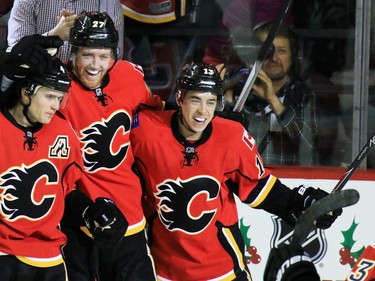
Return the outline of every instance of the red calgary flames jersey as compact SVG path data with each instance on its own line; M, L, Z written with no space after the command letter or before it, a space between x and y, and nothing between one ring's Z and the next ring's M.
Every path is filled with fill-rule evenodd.
M349 275L347 276L346 281L370 281L375 280L375 244L374 244L367 247L366 248L357 261L351 271Z
M130 235L139 232L144 228L145 222L141 205L141 189L139 178L131 169L134 159L130 143L129 135L133 114L139 106L161 107L161 101L152 96L143 79L143 73L141 67L125 61L118 61L109 74L109 82L107 86L94 90L88 90L76 81L72 81L70 90L72 94L67 106L62 112L71 123L74 129L78 132L80 140L85 172L79 183L79 189L94 200L98 197L107 197L113 199L117 205L122 211L129 223L126 235Z
M0 136L1 142L0 153L1 157L0 168L0 254L8 254L15 255L24 262L37 266L52 266L62 262L60 249L66 242L66 236L57 228L63 215L65 196L75 188L75 183L82 173L82 158L78 138L68 122L56 114L48 125L38 125L32 132L18 125L14 119L6 110L4 113L0 113Z
M171 130L171 125L179 117L171 111L158 112L150 111L142 111L133 118L131 138L137 168L144 180L147 191L147 206L149 210L156 210L156 215L152 222L152 243L151 248L159 278L165 280L201 281L206 280L234 280L234 273L244 269L244 245L238 229L238 214L233 193L237 194L242 201L253 207L258 206L267 196L276 180L262 164L254 140L240 124L223 118L215 117L212 122L212 132L206 135L210 128L205 130L202 139L207 138L196 146L194 153L191 148L186 150L185 146L177 139L175 129ZM225 183L228 179L236 184L231 187ZM191 157L190 167L186 157L189 152Z

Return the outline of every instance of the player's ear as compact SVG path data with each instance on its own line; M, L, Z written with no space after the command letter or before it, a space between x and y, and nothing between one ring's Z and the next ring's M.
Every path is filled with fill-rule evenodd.
M29 101L30 100L30 96L27 93L26 87L22 87L21 89L20 100L22 103L25 103L25 101Z

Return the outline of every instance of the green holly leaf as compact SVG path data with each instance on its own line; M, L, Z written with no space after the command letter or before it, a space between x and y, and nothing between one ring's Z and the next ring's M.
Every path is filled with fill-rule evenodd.
M242 217L240 220L240 230L244 240L246 246L246 250L249 246L250 248L251 242L251 237L250 239L247 235L249 228L250 230L250 226L251 225L247 226L243 223L244 218Z
M341 243L344 247L349 249L350 251L354 244L355 244L356 240L353 239L353 235L355 230L358 225L359 224L355 223L355 219L353 219L353 221L349 229L345 231L341 231L344 237L344 241Z

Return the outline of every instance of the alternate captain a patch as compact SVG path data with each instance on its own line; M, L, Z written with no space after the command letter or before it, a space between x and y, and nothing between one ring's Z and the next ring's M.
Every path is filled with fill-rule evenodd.
M242 139L246 145L251 149L249 150L253 150L253 149L255 145L255 141L251 135L244 129L244 131Z
M57 136L57 137L53 145L51 147L50 145L49 153L49 157L52 158L68 158L70 149L69 144L68 137L66 136Z

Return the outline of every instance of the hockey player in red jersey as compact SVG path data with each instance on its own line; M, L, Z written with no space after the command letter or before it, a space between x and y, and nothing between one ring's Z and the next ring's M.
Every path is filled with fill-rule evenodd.
M95 245L96 269L91 269L88 262L92 255L92 245L90 237L78 228L65 227L64 230L70 240L64 251L67 261L69 277L73 281L90 280L88 276L97 269L101 281L118 281L129 280L136 281L155 280L155 274L144 231L146 223L141 204L142 189L139 178L132 169L134 159L129 136L133 113L142 106L149 107L161 107L161 101L153 97L144 81L143 72L141 67L126 61L116 59L116 52L119 37L111 19L106 13L88 12L82 12L75 22L70 34L71 56L68 66L73 79L71 89L72 95L69 101L69 106L61 112L70 122L79 135L84 163L84 175L79 184L79 189L93 199L97 197L109 197L116 203L129 223L126 233L123 232L124 239L114 247L109 245L101 244Z
M215 67L194 63L185 67L177 83L176 102L178 106L178 111L156 111L148 110L140 111L133 119L131 138L137 169L144 183L146 206L149 222L151 252L154 257L158 280L198 281L209 280L252 280L244 258L245 245L238 226L238 215L234 195L238 196L241 201L254 208L261 209L279 216L292 225L301 212L313 203L327 195L325 191L302 185L294 189L290 189L264 167L253 138L240 123L215 116L215 112L224 108L223 81L219 74L223 65ZM316 226L322 228L328 228L342 211L341 209L317 219Z
M72 219L90 224L96 221L99 230L105 230L99 233L99 238L108 233L104 226L105 218L111 219L111 223L115 218L111 210L113 204L94 203L86 196L76 190L76 181L82 176L82 159L78 137L70 125L57 111L65 102L64 98L70 86L70 79L62 62L58 59L51 59L43 73L31 73L15 83L1 97L0 130L1 154L0 169L0 276L2 281L23 281L27 280L50 281L67 281L66 272L61 250L67 239L58 227L66 205ZM8 74L9 69L3 69L3 74ZM90 228L96 238L94 228Z

